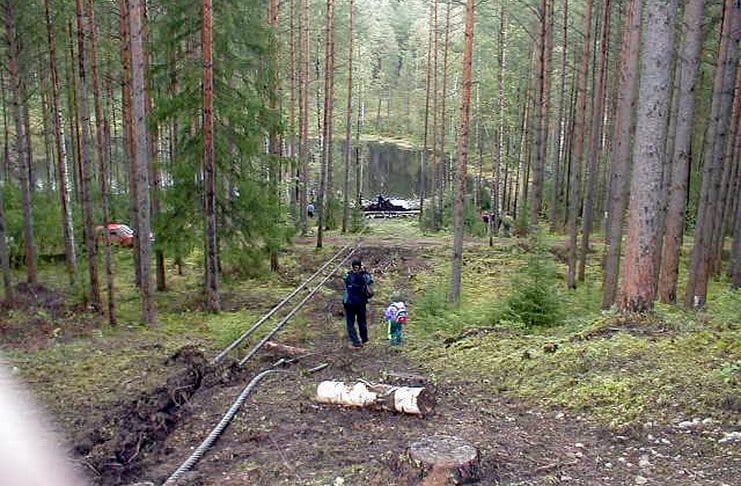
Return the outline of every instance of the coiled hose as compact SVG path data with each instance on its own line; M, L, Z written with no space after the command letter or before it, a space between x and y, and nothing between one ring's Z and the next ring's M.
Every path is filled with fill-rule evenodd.
M264 377L272 373L291 373L285 370L268 369L255 376L242 391L238 397L216 427L211 431L206 439L201 443L187 460L164 482L162 486L171 486L185 473L193 467L211 447L224 431L238 411L244 401Z

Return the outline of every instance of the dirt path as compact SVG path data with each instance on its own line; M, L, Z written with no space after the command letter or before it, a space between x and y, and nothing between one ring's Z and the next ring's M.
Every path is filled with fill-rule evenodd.
M304 347L315 353L288 370L292 374L268 376L248 399L221 438L181 483L197 485L419 485L419 477L398 459L412 441L438 433L459 436L481 449L481 484L524 485L578 484L583 485L737 485L741 462L738 443L719 445L717 423L671 424L648 423L615 432L585 418L560 410L547 410L495 391L496 383L466 381L465 377L442 381L432 376L438 402L435 414L426 418L362 409L345 409L312 401L318 381L329 379L405 384L389 378L390 371L426 375L423 363L410 362L403 347L388 347L380 317L391 289L401 289L411 295L412 319L416 279L430 269L429 253L448 253L435 239L406 242L401 238L377 239L360 251L365 264L374 271L380 294L370 307L371 343L361 350L348 349L340 301L342 283L336 279L305 308L299 329L288 327L275 340ZM86 434L88 443L76 441L81 466L94 483L105 485L131 484L141 480L161 484L207 435L250 379L276 359L262 354L243 371L228 367L210 370L202 353L187 348L164 363L169 382L147 391L145 398L132 401L133 391L123 394L117 409L101 404L93 411L105 417L102 422L81 416L73 405L63 413L77 424L74 428ZM298 257L304 274L321 264L323 258L309 251ZM313 376L299 372L322 363L330 366ZM234 305L250 305L250 295L236 297ZM82 403L95 401L95 397L79 397Z
M553 484L612 485L652 484L671 485L738 485L739 457L737 448L726 448L726 457L720 454L714 442L705 437L702 428L689 430L649 423L618 434L586 419L556 410L539 410L517 400L493 395L488 383L470 383L463 380L436 383L438 403L435 415L425 418L361 409L347 409L315 403L312 398L317 383L324 379L383 381L389 383L388 372L425 373L422 367L406 359L402 349L389 347L384 341L384 330L377 318L372 318L371 343L361 350L348 349L336 295L324 295L308 307L310 337L299 344L317 353L300 364L301 369L327 362L331 366L316 375L271 376L262 383L216 445L184 480L183 484L214 485L271 484L321 485L412 485L420 482L413 472L399 462L399 456L413 440L438 433L456 435L476 445L482 451L482 484L540 485ZM192 446L198 445L254 373L271 362L267 358L253 365L243 381L193 396L188 406L191 412L157 448L141 457L139 479L161 483L190 453ZM382 271L375 275L379 285L398 285L425 264L418 254L419 245L405 245L363 254L364 260ZM372 315L379 316L382 302L374 302Z

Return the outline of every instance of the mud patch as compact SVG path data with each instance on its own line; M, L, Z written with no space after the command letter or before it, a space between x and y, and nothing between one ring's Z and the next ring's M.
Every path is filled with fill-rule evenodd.
M201 390L232 381L237 373L235 362L212 366L203 352L191 346L185 346L164 361L164 365L173 368L165 383L142 392L135 399L114 405L105 418L76 443L75 452L84 457L83 461L95 475L94 482L104 485L120 484L132 480L141 470L140 463L146 458L150 459L158 454L157 448L171 433L182 419L190 413L190 399Z
M81 306L68 306L65 301L66 296L62 293L38 284L20 283L14 287L14 295L12 299L7 299L0 302L0 341L7 346L28 351L44 349L58 342L66 342L78 337L90 335L91 331L100 327L102 320L101 316L87 313Z

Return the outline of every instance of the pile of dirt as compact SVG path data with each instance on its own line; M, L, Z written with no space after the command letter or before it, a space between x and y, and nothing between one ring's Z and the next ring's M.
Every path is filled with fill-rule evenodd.
M237 374L236 363L232 362L215 366L210 364L203 352L187 345L165 360L164 365L172 368L164 383L144 391L132 400L123 400L106 412L100 424L94 424L77 442L74 452L84 457L83 461L96 476L93 480L99 484L119 484L130 480L140 473L142 460L158 453L158 447L170 434L181 420L190 414L190 401L197 392L233 380Z

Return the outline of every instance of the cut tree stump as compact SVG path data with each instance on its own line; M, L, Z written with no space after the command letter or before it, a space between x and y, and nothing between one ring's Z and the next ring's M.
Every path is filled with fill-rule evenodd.
M407 453L411 463L418 468L423 479L421 486L439 486L453 484L464 484L479 481L479 474L480 454L477 448L462 439L454 436L440 435L434 435L418 440L409 446Z
M426 387L400 387L383 384L374 384L362 381L352 384L336 381L323 381L318 385L316 398L317 402L336 404L347 406L373 408L424 416L428 415L434 410L435 400L433 393Z
M307 349L282 344L271 341L267 341L264 346L264 349L272 354L294 358L302 357L309 353Z

